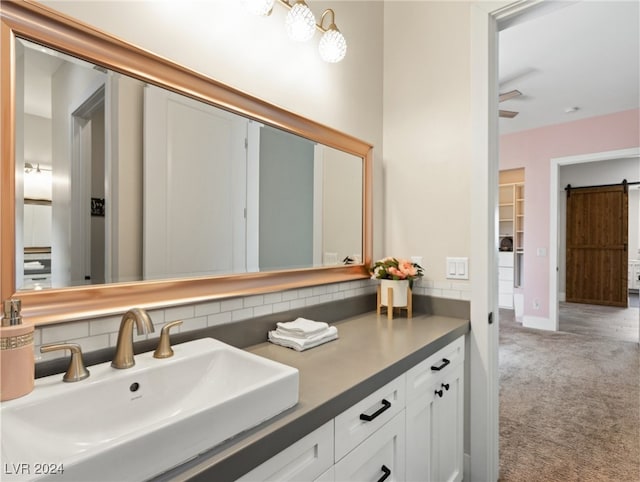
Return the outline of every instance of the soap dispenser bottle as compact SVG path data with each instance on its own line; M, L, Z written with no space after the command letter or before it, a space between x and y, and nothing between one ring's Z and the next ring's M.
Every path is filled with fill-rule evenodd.
M2 317L0 329L0 401L15 399L31 392L34 386L35 362L33 344L34 326L22 322L21 309L21 300L13 298L4 301L2 305Z

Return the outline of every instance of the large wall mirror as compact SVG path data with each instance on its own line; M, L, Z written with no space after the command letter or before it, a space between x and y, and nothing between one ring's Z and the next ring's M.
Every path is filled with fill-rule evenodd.
M20 296L26 317L37 324L59 322L125 310L132 306L163 306L365 278L371 254L371 145L275 107L92 29L38 4L27 1L2 2L2 185L0 195L3 228L0 249L2 298Z

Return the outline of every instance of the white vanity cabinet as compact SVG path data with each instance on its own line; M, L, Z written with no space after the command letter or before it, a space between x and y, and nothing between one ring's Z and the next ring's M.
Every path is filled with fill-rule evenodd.
M237 482L270 481L289 481L294 482L319 480L323 481L334 480L331 478L321 478L325 472L332 468L334 461L334 424L331 420L241 477Z
M408 481L461 481L463 476L463 429L464 337L461 337L411 369L406 374L407 382L406 433L406 477Z
M240 481L348 482L353 481L461 481L463 474L463 405L464 335L341 413L333 419L243 476Z

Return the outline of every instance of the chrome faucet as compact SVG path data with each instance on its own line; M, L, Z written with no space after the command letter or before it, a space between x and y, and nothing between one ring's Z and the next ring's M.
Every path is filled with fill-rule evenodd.
M129 368L135 365L133 353L133 324L135 320L138 335L142 334L154 332L154 326L149 316L145 310L137 308L133 308L125 313L122 318L119 330L115 356L114 357L111 366L118 369L124 369Z

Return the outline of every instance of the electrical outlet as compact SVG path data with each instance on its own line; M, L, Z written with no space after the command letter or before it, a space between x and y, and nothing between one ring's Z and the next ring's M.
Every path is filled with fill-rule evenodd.
M535 310L539 310L540 306L539 300L537 299L536 298L533 302L533 307Z

